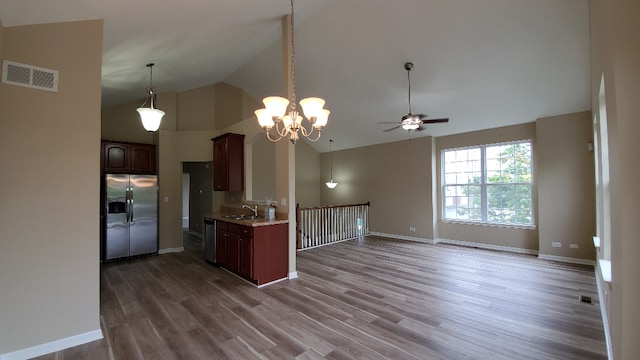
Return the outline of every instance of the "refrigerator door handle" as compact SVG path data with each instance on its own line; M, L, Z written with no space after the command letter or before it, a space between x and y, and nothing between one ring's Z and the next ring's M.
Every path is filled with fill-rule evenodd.
M130 200L130 223L133 223L134 213L133 215L134 203L133 192L133 188L130 188L130 196L129 194Z
M126 195L126 222L128 223L130 222L131 214L131 204L130 193L130 189L128 186L125 191Z

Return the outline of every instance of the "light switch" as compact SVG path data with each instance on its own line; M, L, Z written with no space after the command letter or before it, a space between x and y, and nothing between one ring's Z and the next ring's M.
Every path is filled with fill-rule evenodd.
M281 204L282 206L286 206L287 204L287 198L283 197L281 199Z
M164 202L167 203L169 202L169 197L168 196L164 196Z

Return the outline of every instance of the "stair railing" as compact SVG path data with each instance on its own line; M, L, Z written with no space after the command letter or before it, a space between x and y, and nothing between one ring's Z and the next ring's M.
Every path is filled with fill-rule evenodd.
M297 249L302 250L356 238L367 235L369 231L368 218L369 202L363 204L359 204L305 208L300 208L299 203L296 207L296 217Z

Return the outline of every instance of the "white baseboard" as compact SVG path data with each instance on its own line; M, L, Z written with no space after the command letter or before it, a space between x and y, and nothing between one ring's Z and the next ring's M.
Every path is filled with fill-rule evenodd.
M538 254L538 258L545 260L555 261L574 264L587 265L594 266L595 268L595 261L591 260L575 258L559 256L543 254Z
M436 243L443 243L447 244L463 246L468 247L473 247L490 250L502 251L516 253L532 255L538 255L538 251L529 249L513 247L497 245L484 243L463 241L457 240L447 239L441 238L436 240Z
M298 274L296 270L295 272L292 272L288 273L288 279L294 279L298 278Z
M182 252L184 251L184 247L180 247L176 248L172 248L160 249L158 252L158 254L165 254L169 253Z
M102 330L98 329L89 332L54 341L15 351L3 354L0 354L0 360L19 360L28 359L48 354L66 349L77 346L97 340L103 339L103 335Z
M401 235L391 234L376 232L369 232L369 234L368 235L384 237L410 241L421 242L425 243L434 244L434 240L430 239L415 237L405 236Z

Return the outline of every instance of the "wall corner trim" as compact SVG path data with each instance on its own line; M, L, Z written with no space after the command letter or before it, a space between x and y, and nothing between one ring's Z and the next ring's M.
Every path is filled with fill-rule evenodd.
M610 289L610 285L603 280L601 270L600 272L597 268L595 272L596 279L596 283L598 292L600 308L602 317L606 343L608 355L608 359L614 359L613 353L612 342L610 331L608 314L606 305L607 301L608 294Z
M103 334L100 328L95 330L65 338L27 348L3 354L0 354L0 360L17 360L28 359L48 354L84 344L97 340L103 339Z

